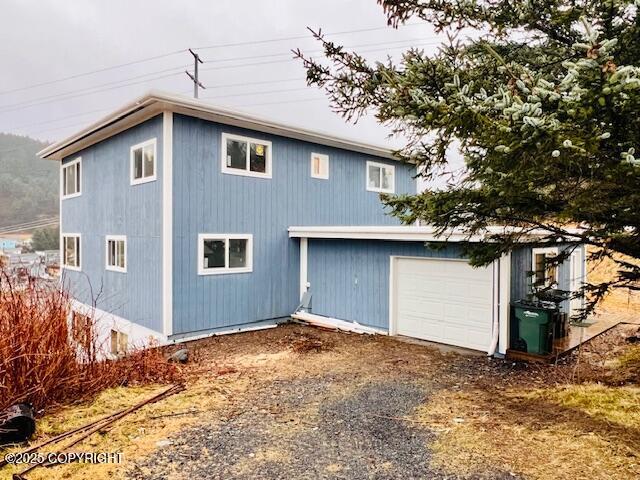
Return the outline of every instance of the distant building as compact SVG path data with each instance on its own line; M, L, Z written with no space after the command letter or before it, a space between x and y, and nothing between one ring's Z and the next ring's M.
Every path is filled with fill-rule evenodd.
M0 250L4 251L5 250L14 250L18 248L18 243L15 239L0 238Z

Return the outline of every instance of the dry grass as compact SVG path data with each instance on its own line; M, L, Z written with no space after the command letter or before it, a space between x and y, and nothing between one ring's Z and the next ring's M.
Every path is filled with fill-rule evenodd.
M611 311L618 311L634 313L640 312L640 292L635 292L625 288L620 288L612 291L606 296L601 305L601 308ZM587 278L589 283L598 283L611 280L617 276L617 270L615 264L610 260L606 259L600 262L589 262L587 272ZM633 262L635 261L629 257L625 257L620 255L618 256L626 261ZM588 252L592 251L593 247L589 247Z
M640 442L640 389L636 387L613 387L591 384L534 390L476 390L459 392L443 391L421 408L417 418L427 426L439 432L436 442L432 445L435 464L453 474L469 476L482 472L495 472L496 467L531 479L544 480L563 478L592 480L599 479L628 479L640 476L640 453L637 449Z
M37 469L28 475L30 480L45 480L80 479L104 480L122 477L123 471L129 467L132 459L140 458L154 451L159 441L164 440L184 428L229 412L233 397L248 386L248 382L238 378L222 378L216 384L206 381L189 384L185 391L154 404L149 405L117 422L107 431L95 435L73 447L72 451L103 452L119 452L123 454L123 464L80 465L76 464ZM38 422L38 442L101 418L119 409L128 407L150 397L167 387L155 386L119 388L106 389L93 401L61 409ZM25 466L7 466L0 474L8 476L22 470ZM63 444L44 451L59 451ZM8 451L21 451L17 448Z
M303 384L328 375L336 379L324 397L347 398L363 386L403 378L410 382L418 382L434 393L406 424L413 426L420 423L436 434L436 441L424 447L433 450L435 463L450 473L473 476L483 472L490 476L499 470L510 471L531 479L627 479L640 475L637 447L640 443L640 392L637 386L619 386L590 383L579 385L558 384L566 377L557 373L563 367L533 366L514 370L476 357L463 357L383 337L372 337L328 332L296 326L287 326L275 329L204 340L189 345L192 360L184 374L188 380L185 392L144 408L117 424L105 434L94 436L77 450L124 452L125 465L69 466L38 470L29 479L68 480L121 478L132 462L155 450L157 441L172 437L188 426L229 419L254 406L259 395L279 393L279 383L301 380ZM161 387L136 387L107 390L94 401L66 408L43 418L39 425L39 440L83 424L150 396ZM316 424L321 403L311 400L295 411L278 409L266 413L273 415L272 434L275 443L237 465L237 474L252 470L250 463L265 464L287 462L287 444L302 430ZM592 380L605 373L603 369L627 372L635 357L623 334L613 331L605 336L599 348L613 353L604 356L585 348L583 363L602 365L588 377ZM296 351L295 345L300 338L318 342L330 349ZM339 473L340 465L328 464L327 474Z

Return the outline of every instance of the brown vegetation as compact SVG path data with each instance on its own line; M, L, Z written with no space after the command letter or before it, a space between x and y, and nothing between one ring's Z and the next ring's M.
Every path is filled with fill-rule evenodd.
M73 403L90 398L106 388L124 385L167 382L176 380L179 374L177 366L167 362L162 352L156 349L140 350L115 361L101 361L99 353L100 349L91 321L69 322L71 303L68 293L50 284L32 281L25 285L15 286L7 275L0 272L0 410L16 403L30 403L38 410L66 403Z

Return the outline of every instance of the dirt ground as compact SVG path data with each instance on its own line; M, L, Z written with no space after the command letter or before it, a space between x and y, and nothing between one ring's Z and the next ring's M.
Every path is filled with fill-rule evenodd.
M491 479L626 479L640 476L640 345L629 341L639 335L638 326L620 326L583 347L578 363L577 354L557 365L532 365L488 359L481 355L463 355L392 338L332 332L296 325L287 325L272 329L205 340L189 345L192 360L185 368L187 391L143 409L73 450L123 452L123 464L61 466L36 470L27 477L31 480L128 478L137 480L166 479L277 479L284 478L379 479L458 478ZM46 417L39 423L39 440L82 424L147 397L165 386L107 391L92 403L68 408ZM8 478L17 468L0 469L0 478Z

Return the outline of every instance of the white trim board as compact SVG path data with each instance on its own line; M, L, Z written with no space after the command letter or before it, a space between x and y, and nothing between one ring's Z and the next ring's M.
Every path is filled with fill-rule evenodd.
M166 110L219 123L286 137L398 161L391 148L369 144L355 140L336 136L328 133L310 130L257 117L247 113L220 107L205 101L160 91L152 90L69 137L45 148L38 152L39 157L59 160L142 122Z
M169 337L173 332L173 250L173 198L172 194L173 172L173 112L164 111L163 116L163 137L162 160L162 313L163 333Z
M431 226L290 226L288 230L290 238L315 238L338 239L358 239L404 241L439 242L448 241L452 242L469 241L491 241L486 237L493 234L515 232L519 231L514 227L488 227L483 233L470 236L461 229L453 229L438 236L436 228ZM538 231L536 232L529 232L523 237L523 241L533 241L548 234L548 232Z

